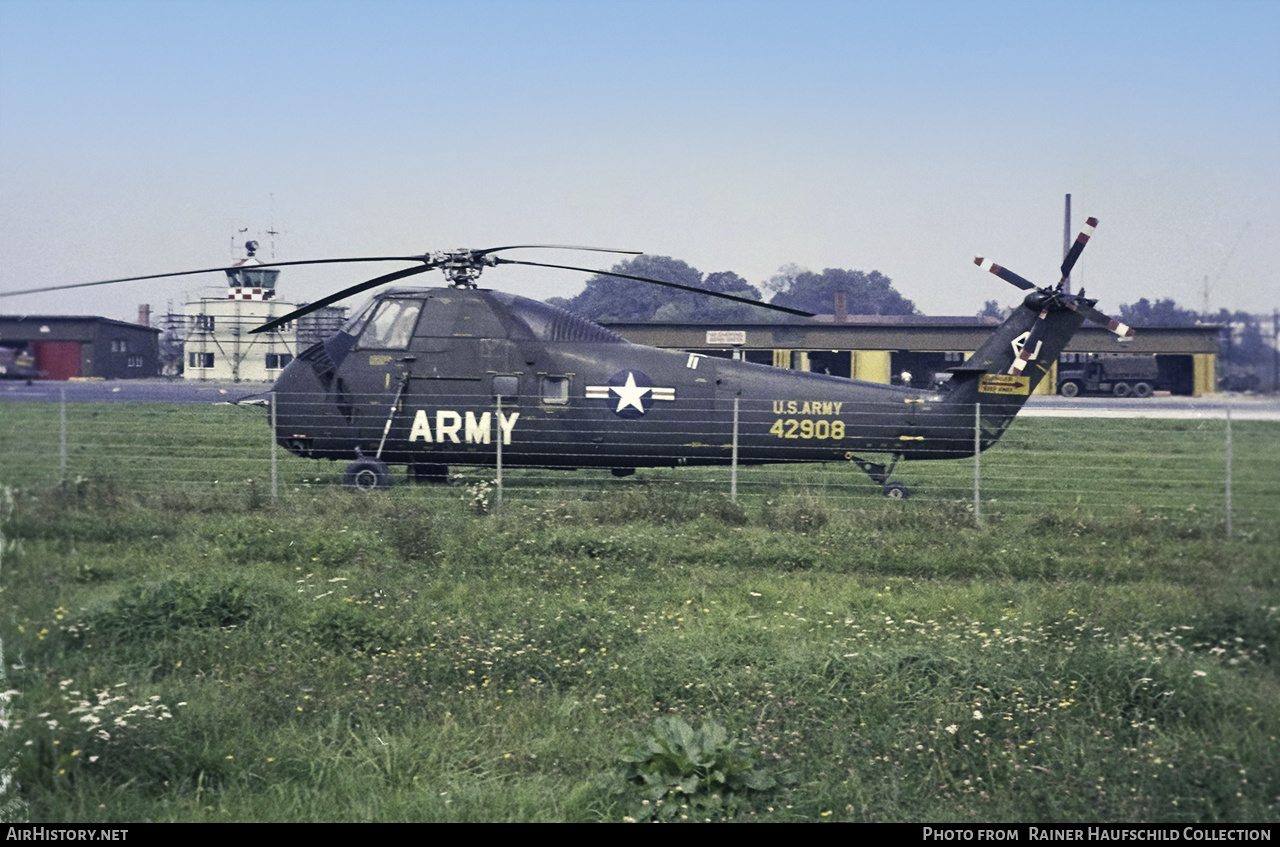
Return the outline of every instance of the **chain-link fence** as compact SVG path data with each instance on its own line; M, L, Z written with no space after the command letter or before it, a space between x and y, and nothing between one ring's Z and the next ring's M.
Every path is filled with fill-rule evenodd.
M1188 514L1219 521L1226 533L1246 531L1280 516L1280 422L1232 419L1230 409L1189 414L1185 419L1020 416L988 451L974 453L1009 423L997 407L963 407L940 419L904 407L845 407L824 401L734 401L733 407L672 403L647 395L629 405L617 395L595 410L518 396L477 406L474 395L436 396L420 408L408 398L389 406L382 394L317 404L310 398L269 397L260 404L7 403L0 407L0 484L40 489L92 487L133 494L233 492L263 503L307 489L348 484L353 447L389 462L389 496L433 496L479 486L497 502L594 497L659 485L749 501L798 492L826 499L836 507L907 492L920 510L942 503L971 510L975 523L1000 516L1058 514L1075 509L1106 515L1131 507L1171 517ZM272 437L273 419L285 446ZM907 454L895 466L893 453Z

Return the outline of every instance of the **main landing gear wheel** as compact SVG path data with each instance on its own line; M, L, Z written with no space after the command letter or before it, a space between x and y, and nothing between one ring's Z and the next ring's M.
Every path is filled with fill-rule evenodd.
M361 457L350 464L345 471L343 481L345 485L360 491L387 490L391 485L391 477L386 463L376 458Z
M409 477L413 482L421 484L447 484L449 480L448 466L441 464L416 463L408 466Z
M885 497L890 499L903 500L908 499L910 495L910 489L904 484L896 482L887 483L882 487L882 492Z

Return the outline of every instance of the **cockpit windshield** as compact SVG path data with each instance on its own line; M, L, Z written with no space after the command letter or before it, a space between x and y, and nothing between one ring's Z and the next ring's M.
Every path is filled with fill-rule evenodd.
M357 348L374 349L407 349L422 306L422 300L396 299L385 299L380 302L371 319L367 321L357 343Z

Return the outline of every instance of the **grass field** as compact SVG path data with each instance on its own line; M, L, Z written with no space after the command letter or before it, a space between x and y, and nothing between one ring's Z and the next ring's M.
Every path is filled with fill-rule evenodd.
M982 461L982 524L974 526L972 462L916 463L899 472L917 492L910 502L886 502L849 466L744 469L739 503L727 500L727 469L644 471L624 481L591 474L511 474L502 513L485 510L487 472L472 468L457 484L357 496L334 485L342 468L280 456L278 501L272 502L262 419L241 408L68 406L68 485L60 491L58 408L31 404L0 409L0 517L8 728L0 752L12 765L19 804L5 814L37 821L252 820L609 820L667 818L796 821L1272 821L1280 819L1280 686L1274 657L1280 614L1280 426L1257 422L1232 428L1233 535L1225 535L1225 444L1222 422L1023 420Z

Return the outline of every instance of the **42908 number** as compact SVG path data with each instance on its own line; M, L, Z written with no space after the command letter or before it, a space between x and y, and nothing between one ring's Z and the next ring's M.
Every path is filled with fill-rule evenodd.
M845 423L839 420L811 419L777 419L768 432L779 438L793 439L842 440L845 436Z

